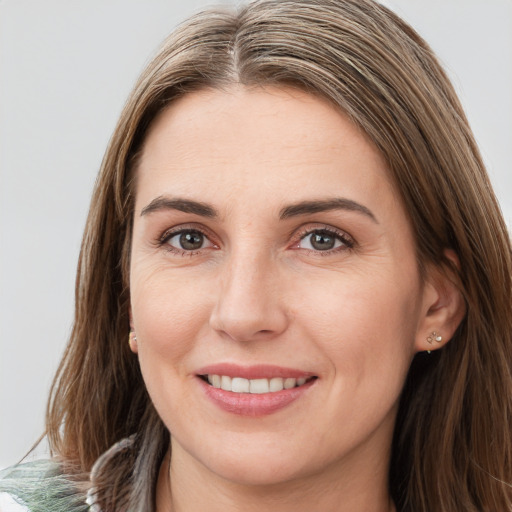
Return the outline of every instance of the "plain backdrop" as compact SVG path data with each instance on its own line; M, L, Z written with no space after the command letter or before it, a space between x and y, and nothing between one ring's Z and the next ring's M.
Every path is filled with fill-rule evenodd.
M0 0L0 468L18 462L43 430L45 402L51 381L70 331L74 303L74 277L80 241L94 179L118 115L136 77L162 40L184 17L210 2L198 0ZM464 105L487 164L507 222L512 219L512 0L392 0L384 2L411 23L431 44L450 74Z

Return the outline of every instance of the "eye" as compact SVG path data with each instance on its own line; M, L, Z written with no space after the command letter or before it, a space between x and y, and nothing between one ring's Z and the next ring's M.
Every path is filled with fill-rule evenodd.
M205 234L198 230L192 229L183 229L179 231L171 233L164 237L163 244L170 246L169 250L175 250L183 252L192 252L213 246L212 242L207 237Z
M353 247L353 242L347 235L324 229L315 229L317 230L310 231L303 235L296 247L302 249L324 252L340 250Z

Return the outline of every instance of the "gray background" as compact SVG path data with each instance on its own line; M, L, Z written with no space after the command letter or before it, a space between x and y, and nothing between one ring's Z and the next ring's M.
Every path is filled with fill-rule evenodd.
M74 276L80 241L93 182L108 140L125 99L136 77L163 38L188 14L209 3L204 0L45 0L0 0L0 468L15 462L27 451L43 430L44 410L48 389L70 330L73 308ZM384 2L411 23L432 45L449 71L466 109L509 224L512 216L512 0L393 0Z

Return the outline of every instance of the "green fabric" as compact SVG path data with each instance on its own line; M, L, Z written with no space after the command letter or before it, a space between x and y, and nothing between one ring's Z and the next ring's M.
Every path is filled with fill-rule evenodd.
M59 464L50 460L41 460L15 466L0 472L0 492L6 492L12 495L15 500L26 506L32 512L89 512L89 506L85 503L86 497L84 493L78 491L72 481L63 474Z

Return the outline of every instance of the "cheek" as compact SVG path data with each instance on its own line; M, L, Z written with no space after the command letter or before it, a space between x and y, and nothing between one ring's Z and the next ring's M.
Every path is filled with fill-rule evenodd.
M201 286L195 279L187 280L177 279L168 272L162 271L134 272L131 290L132 298L132 315L138 342L138 358L145 384L152 401L160 416L169 429L174 425L173 420L178 416L185 422L192 412L181 404L194 398L189 396L190 387L182 385L191 378L189 361L198 340L202 338L205 324L208 314L207 294L201 294Z
M403 336L409 337L414 332L419 312L420 292L418 281L412 273L410 281L397 277L397 272L388 271L384 272L381 268L381 272L340 272L318 282L311 281L295 291L295 296L300 297L293 310L293 316L298 319L307 317L314 330L327 339L348 341L356 335L358 339L365 337L368 344L384 345Z
M414 354L414 342L420 310L420 288L413 272L409 283L397 278L397 272L375 274L371 279L355 272L324 283L322 287L310 285L308 294L304 289L301 301L297 306L294 313L309 338L315 341L338 375L351 375L350 385L357 386L366 383L374 384L376 379L395 381L398 386L404 377Z
M338 432L340 424L345 426L348 439L358 439L362 432L370 432L394 411L414 354L414 341L419 309L418 292L416 286L404 285L391 279L375 280L370 284L358 279L351 281L346 279L343 287L331 286L324 288L323 299L309 297L310 309L302 308L308 315L303 324L309 338L315 342L324 359L328 361L332 370L327 373L329 391L325 399L325 410L333 411L330 418L332 432ZM314 434L321 436L326 434L320 429ZM334 434L333 443L340 442Z
M149 357L150 352L155 364L174 364L178 361L183 361L184 356L193 348L192 340L200 338L208 322L209 311L211 307L208 300L209 294L205 290L204 283L192 276L175 275L161 270L134 273L131 290L131 300L133 320L139 343L139 354L142 366Z

